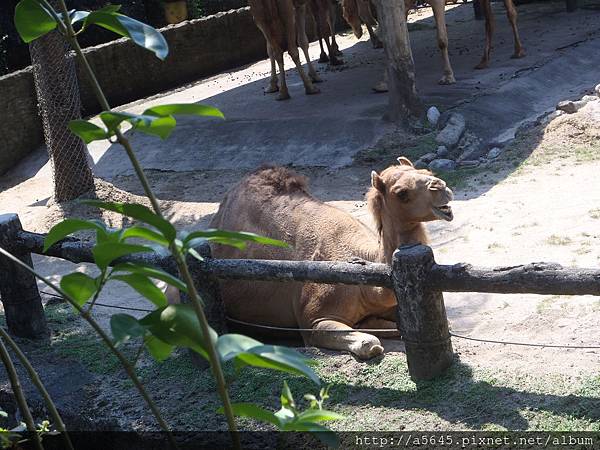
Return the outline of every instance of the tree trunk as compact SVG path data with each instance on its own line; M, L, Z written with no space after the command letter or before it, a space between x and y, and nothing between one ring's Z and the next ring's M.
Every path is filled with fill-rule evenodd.
M45 139L53 171L54 189L54 200L60 202L73 199L94 188L93 176L88 164L88 157L85 144L68 129L68 123L72 120L81 118L81 103L74 56L68 54L68 43L58 31L54 31L30 43L30 49L41 118L43 123Z
M389 119L393 121L406 121L409 116L419 116L422 111L422 105L416 91L414 63L411 50L406 18L404 0L375 0L379 25L379 36L383 42L387 59L389 98Z

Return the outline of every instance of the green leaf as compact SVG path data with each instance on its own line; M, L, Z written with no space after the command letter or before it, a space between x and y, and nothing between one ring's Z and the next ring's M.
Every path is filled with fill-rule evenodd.
M113 314L110 319L110 323L112 334L115 340L116 345L126 342L132 338L144 336L146 333L146 329L140 325L136 318L127 314Z
M152 248L146 246L116 242L107 241L96 245L91 249L97 266L101 269L106 269L113 260L126 255L145 252L154 252Z
M131 263L127 262L118 264L113 267L113 272L122 272L122 271L144 275L148 277L160 280L179 289L179 290L187 293L187 286L182 281L170 274L154 267L137 263Z
M217 339L217 350L223 362L236 358L238 367L243 363L250 366L266 368L305 376L309 378L319 386L320 380L312 368L307 364L310 360L294 350L281 346L264 345L257 341L246 336L235 334L224 334Z
M171 115L166 117L151 115L142 115L124 112L106 111L99 114L101 119L111 133L116 132L122 122L127 122L131 124L133 128L147 134L159 136L163 139L167 138L176 126L176 121Z
M340 444L338 436L332 431L323 425L312 423L307 423L294 421L289 423L284 424L282 428L283 431L292 431L309 432L326 445L331 448L339 448Z
M25 43L29 43L53 30L57 27L57 22L48 10L35 0L22 0L16 5L15 12L14 21L17 31L21 38Z
M175 348L176 347L163 341L153 335L147 335L144 340L146 347L153 358L158 361L162 361L168 358Z
M112 135L108 131L88 121L84 120L73 120L69 122L68 126L71 131L80 138L87 144L97 140L103 140L108 138Z
M248 417L263 422L270 423L280 428L282 424L275 414L252 403L235 403L231 405L234 416L240 417ZM217 412L224 415L224 408L222 407L217 410Z
M152 27L115 11L104 9L90 13L85 20L84 27L95 24L122 36L130 38L136 44L153 52L159 59L164 60L168 54L168 45L162 34Z
M183 241L186 246L189 247L192 241L199 238L227 245L237 246L241 243L248 242L252 242L264 245L268 245L280 247L288 247L288 244L282 241L261 236L253 233L245 232L237 232L211 229L206 230L195 231L188 234Z
M139 274L129 274L127 275L112 275L111 278L125 282L139 293L152 302L156 306L160 308L169 305L166 296L161 289L158 288L150 279L143 275Z
M344 415L331 411L320 409L310 409L305 411L298 415L297 420L301 422L309 422L313 423L318 422L336 420L341 420L346 418Z
M161 340L169 344L192 349L207 359L205 340L195 312L190 305L178 304L176 305L170 305L162 309L152 312L140 320L141 324L149 329L151 333ZM210 328L210 338L214 343L218 339L215 331Z
M162 233L169 242L173 241L176 237L176 230L170 222L159 216L143 205L126 203L106 202L95 200L84 200L82 203L104 209L119 213L123 215L128 216L145 223L153 226Z
M51 228L44 241L44 246L43 251L45 252L54 244L74 232L86 229L95 229L101 233L106 234L106 229L105 225L98 221L93 220L71 219L66 219Z
M190 115L214 117L224 118L223 113L215 107L198 104L168 104L166 105L159 105L145 110L143 114L146 114L159 116L182 115Z
M94 294L97 289L96 280L81 272L75 272L70 274L63 276L60 282L61 289L73 299L79 306L83 306Z
M164 140L170 136L176 125L176 120L171 115L166 117L155 117L152 121L148 122L143 120L138 121L134 124L134 128L139 131L149 135L154 135L159 137Z
M133 226L124 230L121 234L121 239L125 240L129 238L139 238L155 242L163 246L168 247L169 243L162 234L148 228L140 226Z
M291 409L295 408L295 402L291 392L287 383L288 382L284 380L282 392L281 396L280 396L282 408L287 408Z

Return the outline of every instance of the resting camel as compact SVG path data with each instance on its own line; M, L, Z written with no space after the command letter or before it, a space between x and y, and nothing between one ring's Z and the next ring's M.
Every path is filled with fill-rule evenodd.
M484 53L481 61L476 67L476 69L481 69L489 67L492 39L495 23L493 12L492 12L490 0L480 0L481 7L485 18L486 41L484 49ZM517 11L512 0L504 0L504 4L507 12L507 16L512 28L514 41L514 52L511 58L520 58L526 56L520 39L517 24Z
M321 81L312 64L308 52L309 44L305 29L306 19L306 0L249 0L249 4L252 15L256 24L263 34L267 42L267 50L271 63L271 74L270 83L266 92L279 92L278 100L284 100L290 98L285 76L283 52L287 50L295 64L304 85L307 95L320 93L319 89L312 84ZM303 70L297 47L301 47L307 60L308 70L308 77ZM279 79L276 73L276 62L279 67Z
M399 164L389 167L379 174L373 171L371 175L371 187L367 195L367 203L376 225L376 233L348 214L317 199L308 192L306 179L285 168L277 167L263 168L244 178L227 193L211 223L211 227L233 231L244 230L282 240L290 244L290 248L278 248L251 244L244 250L213 244L212 252L215 258L250 258L255 259L363 261L390 263L394 251L399 245L428 242L423 222L453 219L452 209L448 204L454 196L445 182L425 170L417 170L407 158L399 157ZM376 336L362 332L342 332L351 329L372 328L396 330L395 315L396 300L393 292L387 288L290 282L286 283L243 281L229 281L221 284L221 294L229 317L250 323L279 327L308 328L314 331L301 333L306 344L337 350L349 351L364 360L383 353L383 347Z

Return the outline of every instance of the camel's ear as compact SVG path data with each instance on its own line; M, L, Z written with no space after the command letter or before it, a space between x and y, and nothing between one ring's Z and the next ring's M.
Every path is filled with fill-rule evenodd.
M375 171L371 171L371 181L372 187L376 189L380 192L385 194L385 185L382 178Z
M401 165L405 165L407 166L414 167L411 161L407 158L403 156L401 156L397 158L398 163Z

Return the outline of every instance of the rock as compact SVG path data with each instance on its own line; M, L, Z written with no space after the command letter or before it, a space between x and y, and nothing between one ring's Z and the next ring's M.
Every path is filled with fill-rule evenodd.
M562 101L557 104L556 109L559 110L563 111L566 113L571 114L576 112L577 110L574 102L569 100L564 100L566 101Z
M445 158L447 157L449 153L447 148L446 147L442 145L437 148L436 153L438 158Z
M464 160L460 162L459 165L462 168L470 168L479 166L480 162L479 160Z
M596 95L600 97L600 84L598 84L597 86L596 84L594 91L595 91Z
M438 109L435 106L431 106L427 111L427 118L429 122L431 125L435 126L437 125L441 114L440 113Z
M481 156L482 152L485 153L485 150L481 146L480 142L475 142L465 147L463 151L457 159L457 161L476 160Z
M419 159L413 163L414 167L417 169L427 169L428 167L428 163L420 159Z
M556 110L551 113L543 117L539 122L542 125L546 125L556 118L566 114L563 110Z
M592 101L599 101L600 99L598 96L594 95L584 95L580 101L583 102L588 103Z
M437 154L432 152L428 153L427 153L421 156L419 159L426 163L428 163L432 161L437 158Z
M502 149L498 147L494 147L488 152L487 157L489 159L494 159L498 157L502 152L503 151Z
M429 169L433 171L451 171L455 170L456 166L456 162L452 160L448 159L436 159L429 163Z
M446 125L438 134L436 138L436 142L441 145L445 146L449 149L454 147L459 141L465 131L466 126L465 117L458 113L452 113L450 116Z

